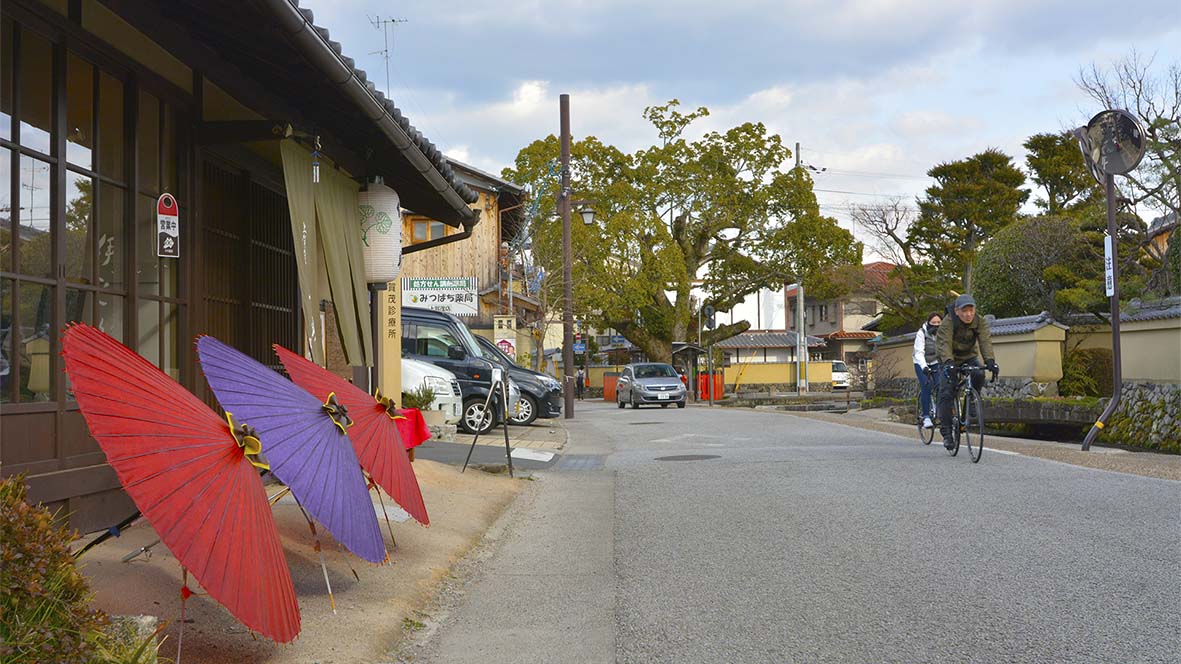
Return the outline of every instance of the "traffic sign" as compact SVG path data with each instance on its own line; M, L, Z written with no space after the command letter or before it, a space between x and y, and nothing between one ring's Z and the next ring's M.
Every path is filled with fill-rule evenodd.
M572 349L574 353L582 353L586 352L586 344L581 342L572 344Z

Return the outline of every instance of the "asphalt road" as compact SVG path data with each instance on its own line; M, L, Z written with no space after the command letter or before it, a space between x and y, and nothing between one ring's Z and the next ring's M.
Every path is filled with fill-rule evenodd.
M564 456L539 475L537 486L504 520L469 580L443 603L421 642L401 654L418 662L1179 662L1181 654L1181 484L988 451L979 465L910 439L782 414L705 408L624 410L581 403ZM710 455L704 460L657 460L682 455Z

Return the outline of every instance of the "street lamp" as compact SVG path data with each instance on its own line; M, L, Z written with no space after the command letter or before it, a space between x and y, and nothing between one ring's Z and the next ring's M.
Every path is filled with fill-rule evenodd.
M582 218L584 225L588 226L593 225L595 216L595 210L590 206L584 203L582 207L580 208L579 213Z

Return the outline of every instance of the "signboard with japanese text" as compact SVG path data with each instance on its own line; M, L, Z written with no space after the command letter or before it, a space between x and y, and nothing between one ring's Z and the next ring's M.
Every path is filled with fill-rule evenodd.
M478 302L477 277L459 277L457 278L405 278L401 280L402 300L403 306L419 307L460 316L474 317L478 315Z
M157 257L179 258L180 254L179 247L179 212L178 205L174 197L168 193L164 193L157 200Z
M1106 296L1110 297L1115 294L1114 261L1112 237L1108 234L1104 239L1105 257L1104 261L1105 269L1105 290Z

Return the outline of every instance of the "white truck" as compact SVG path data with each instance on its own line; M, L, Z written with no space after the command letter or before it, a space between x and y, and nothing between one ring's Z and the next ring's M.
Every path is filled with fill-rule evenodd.
M453 373L434 364L408 358L402 358L401 388L404 393L427 387L434 393L435 397L428 410L443 411L446 424L457 424L462 417L462 397L460 384Z

